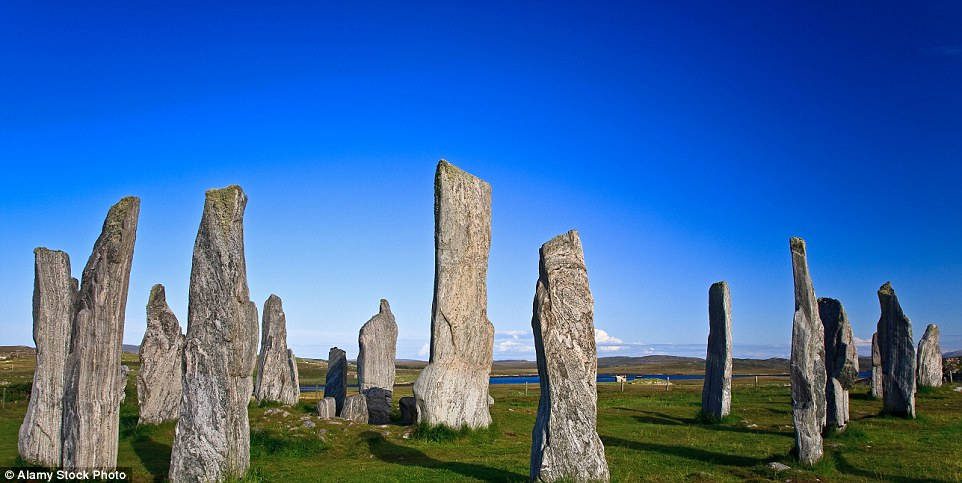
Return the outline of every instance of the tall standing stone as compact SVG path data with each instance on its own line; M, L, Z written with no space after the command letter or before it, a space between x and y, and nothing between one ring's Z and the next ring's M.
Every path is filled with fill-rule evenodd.
M48 467L58 467L61 463L62 439L61 432L63 404L65 363L69 347L71 327L78 288L76 279L71 278L69 256L64 252L42 248L35 248L35 273L33 299L33 334L36 350L36 362L30 399L24 419L19 431L18 446L20 457L28 462Z
M731 302L729 287L725 281L713 283L709 291L709 321L710 325L702 399L702 413L705 417L715 420L719 420L730 414L731 384L732 369Z
M185 338L181 331L181 327L175 315L166 302L164 285L156 284L151 289L147 306L147 327L139 351L141 366L137 376L137 391L141 424L156 424L177 419L180 414L180 406L182 391L183 357Z
M825 394L826 380L824 330L819 317L817 302L807 263L806 243L802 238L793 237L790 241L793 271L795 307L793 322L791 357L791 387L793 407L793 418L796 440L796 449L799 460L804 464L811 465L820 460L823 455L822 432L826 422L826 403Z
M494 328L487 316L487 299L486 280L491 238L491 188L489 184L442 160L438 163L435 179L435 279L432 311L430 356L428 365L422 370L413 388L418 407L419 422L431 425L444 425L454 428L469 427L473 428L486 427L492 422L487 401L490 370L492 363Z
M253 391L252 373L255 364L258 333L258 314L254 303L249 298L244 250L243 219L248 196L237 185L207 191L203 213L194 247L189 291L188 324L184 358L183 395L172 451L169 475L172 481L217 481L244 475L249 466L250 431L247 407Z
M381 298L379 312L363 325L359 333L359 353L357 361L359 389L367 398L367 406L370 424L385 424L389 422L392 403L392 397L395 375L396 344L398 331L396 322L387 300Z
M597 354L594 336L593 303L579 234L572 230L545 243L540 250L540 269L533 306L532 326L535 344L541 392L536 420L532 435L530 477L531 481L608 481L609 473L603 445L597 433Z
M336 415L340 416L343 408L346 395L347 369L347 363L345 351L336 347L332 347L329 352L328 364L325 383L324 398L331 397L335 399Z
M263 309L260 352L258 357L254 396L259 401L273 401L288 405L296 404L300 395L298 375L296 360L292 350L287 347L286 317L282 307L282 301L278 296L271 294L265 303Z
M116 466L119 431L119 410L126 381L121 368L122 343L128 288L140 206L139 197L125 197L111 207L104 222L101 234L83 271L76 304L76 311L71 330L70 350L66 362L62 432L63 442L62 465L66 468L112 468Z
M908 317L904 315L896 294L890 283L886 282L878 291L881 313L877 328L883 375L883 413L915 418L916 358L911 323Z
M942 365L942 355L940 345L940 334L939 327L934 324L929 324L923 336L918 345L917 370L918 374L917 381L918 386L923 387L941 387L943 370Z
M840 300L828 298L818 298L819 317L824 328L825 359L827 377L826 388L826 429L843 430L849 419L849 391L857 381L859 372L858 357L852 329Z
M883 396L883 381L881 355L878 340L878 332L873 333L872 342L872 362L871 385L870 396L876 399L881 399Z

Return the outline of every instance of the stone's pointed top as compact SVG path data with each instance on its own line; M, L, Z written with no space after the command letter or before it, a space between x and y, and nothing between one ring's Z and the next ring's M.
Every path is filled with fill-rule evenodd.
M841 306L841 302L839 300L832 298L824 297L820 297L816 300L820 305L823 304L835 306Z
M234 184L221 188L214 188L206 190L205 195L209 197L212 196L239 195L243 195L245 194L241 186Z
M38 255L42 253L47 253L62 254L66 255L66 252L59 250L51 249L44 247L40 246L42 247L36 247L33 251L34 255Z
M720 288L726 288L728 285L726 281L719 281L712 284L711 287L713 289L717 287Z
M153 285L150 291L148 302L148 306L149 305L161 304L166 305L165 289L164 284L157 284Z
M265 307L269 304L282 304L282 299L277 295L272 293L265 302Z
M436 186L442 179L442 174L450 177L467 178L471 180L476 180L482 183L485 187L490 188L489 183L466 171L452 164L444 159L440 159L436 169Z
M581 243L579 234L577 230L572 229L565 233L556 236L547 242L543 244L541 248L542 252L546 253L555 249L561 246L571 245L580 249L581 247Z
M380 301L379 309L379 313L390 313L391 309L388 301L389 300L381 298Z
M804 254L806 250L806 241L799 237L790 237L790 246L792 251L797 251Z
M931 335L935 335L935 336L939 335L940 330L937 324L928 324L924 333L923 338L927 338Z
M881 298L883 295L888 296L894 296L895 294L894 288L892 287L891 282L887 281L878 289L878 294Z

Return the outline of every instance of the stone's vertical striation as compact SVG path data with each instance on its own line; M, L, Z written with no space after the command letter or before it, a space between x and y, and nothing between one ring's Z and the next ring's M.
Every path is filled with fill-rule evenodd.
M392 397L395 375L396 344L398 332L396 321L387 300L381 298L379 312L363 325L359 333L359 353L357 361L359 390L367 397L367 407L370 413L369 422L373 424L388 424L392 403Z
M818 298L819 317L824 327L825 362L827 378L826 385L826 430L832 429L839 430L845 427L849 419L849 391L857 381L859 369L857 352L852 329L840 300L828 298Z
M794 311L790 368L791 374L791 386L797 455L802 464L811 465L820 460L823 455L822 431L826 423L826 401L825 396L826 380L824 330L819 317L817 302L808 267L805 240L794 237L790 239L794 284L795 313Z
M399 408L401 419L400 425L412 425L416 423L418 419L417 412L417 405L414 397L403 397L399 399Z
M943 370L942 363L942 356L940 344L940 334L939 327L934 324L929 324L926 328L925 332L918 345L917 368L917 384L921 387L941 387Z
M254 396L259 401L273 401L288 405L296 404L300 395L298 375L296 360L292 351L287 345L286 319L281 300L277 295L271 294L264 305L263 310L260 352L258 357Z
M572 230L545 243L540 250L540 269L533 306L532 323L540 382L541 394L532 440L530 471L530 480L551 481L563 480L582 481L605 481L610 478L603 445L597 433L597 354L594 336L593 303L580 239L577 232Z
M334 397L324 397L318 401L317 410L318 416L323 419L332 419L336 417L336 403Z
M883 396L883 381L881 357L880 349L878 343L878 332L873 333L872 342L872 362L871 385L870 395L876 399L881 399Z
M489 379L493 352L494 327L487 317L487 297L486 280L491 238L491 188L489 184L442 160L438 163L435 180L435 280L432 310L430 359L415 383L413 390L418 405L419 421L431 425L444 425L454 428L469 427L474 428L487 427L491 421L487 400Z
M702 415L715 420L720 420L730 413L732 363L732 328L731 301L729 287L725 281L713 283L709 291L709 321L710 325L702 399Z
M62 430L62 466L71 469L112 468L116 466L119 431L119 413L122 394L127 381L121 378L121 357L127 295L141 200L135 197L125 197L111 207L84 270L76 301L76 310L71 329L70 350L66 362Z
M184 336L181 332L181 327L175 315L166 302L164 285L157 284L152 287L147 305L147 327L139 351L141 366L137 376L137 393L139 405L139 424L156 424L179 418L182 388Z
M877 328L879 346L882 364L883 384L883 413L915 418L916 363L915 347L912 332L911 321L904 314L894 290L888 281L878 291L881 313Z
M340 415L343 408L346 395L347 367L346 352L336 347L332 347L329 352L328 363L324 393L324 397L334 397L336 404L336 415Z
M338 417L352 421L356 423L367 424L369 415L365 396L361 394L356 394L345 398L343 407Z
M35 248L35 273L33 299L33 334L36 350L36 369L34 373L30 399L24 419L19 431L18 446L20 457L30 463L50 467L58 467L61 463L62 438L61 431L63 408L65 364L69 347L75 300L78 289L76 279L71 278L69 256L64 252L42 248Z
M239 185L207 191L203 214L194 247L189 291L188 324L184 357L183 396L172 451L169 477L173 481L216 481L242 476L249 468L250 430L247 408L253 391L252 373L255 365L258 334L258 316L256 306L249 298L244 249L243 220L247 197Z

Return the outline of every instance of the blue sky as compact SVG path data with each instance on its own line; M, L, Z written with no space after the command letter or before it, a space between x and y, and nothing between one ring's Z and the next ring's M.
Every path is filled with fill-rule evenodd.
M919 338L928 322L942 325L944 349L962 349L962 215L962 7L956 2L842 4L613 2L606 4L486 2L481 7L444 3L338 5L177 3L90 5L11 1L0 4L0 311L0 344L31 344L32 248L42 246L66 250L79 276L109 205L128 193L143 198L128 304L125 343L138 343L144 331L147 294L152 283L165 283L170 304L185 327L191 252L206 189L237 183L250 195L245 226L250 289L258 308L271 292L283 298L291 345L299 355L324 357L333 344L356 356L357 330L388 297L399 322L399 357L418 358L428 339L433 273L433 169L442 157L492 183L493 237L489 271L489 316L496 328L496 359L532 358L530 318L540 244L573 227L581 232L594 296L601 355L664 353L702 356L707 333L707 290L712 281L727 280L732 288L735 356L788 355L793 305L788 237L806 237L817 295L842 299L859 338L869 339L878 317L877 287L891 279Z

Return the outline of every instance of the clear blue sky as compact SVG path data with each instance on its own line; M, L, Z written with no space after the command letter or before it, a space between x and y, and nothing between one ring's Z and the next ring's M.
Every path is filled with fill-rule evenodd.
M66 250L79 277L109 205L128 193L143 198L128 304L125 343L139 343L145 326L144 306L152 283L165 283L170 304L186 328L187 289L192 247L206 189L239 183L250 196L245 224L250 288L258 308L272 291L284 299L291 345L299 355L326 357L328 346L339 345L355 358L357 328L377 311L379 297L390 299L400 327L399 357L416 357L428 339L433 272L433 169L442 156L493 185L493 238L489 272L489 315L497 330L496 358L531 358L530 318L540 244L572 227L581 231L596 305L596 327L608 333L601 355L663 353L703 355L707 331L707 289L722 278L732 286L736 356L787 355L793 308L789 236L806 237L817 295L841 298L860 338L869 338L879 315L875 289L891 279L919 338L928 322L942 325L945 349L962 349L962 6L958 2L827 4L772 2L699 3L633 2L605 4L483 2L483 6L394 2L312 6L302 4L206 6L199 2L158 2L150 6L4 1L0 8L0 344L31 344L32 248L42 246Z

